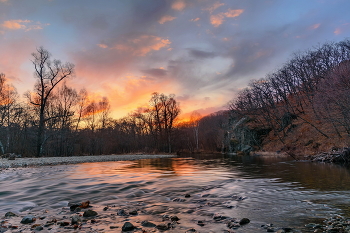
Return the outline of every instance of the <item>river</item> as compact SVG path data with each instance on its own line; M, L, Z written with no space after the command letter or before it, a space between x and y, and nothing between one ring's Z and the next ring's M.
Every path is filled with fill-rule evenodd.
M68 165L48 166L33 168L22 168L10 169L0 174L0 215L3 216L8 210L17 213L46 209L57 209L67 206L68 202L78 202L88 200L92 203L100 206L115 205L127 207L131 205L140 207L144 213L155 216L167 214L172 215L176 214L180 218L178 232L187 227L192 227L201 232L223 232L227 227L223 224L212 223L214 214L236 218L248 218L252 221L234 232L267 232L261 225L272 224L277 228L282 227L290 227L301 232L312 232L303 226L312 222L320 222L325 218L339 214L346 217L350 217L350 210L348 202L350 198L350 174L348 168L340 165L293 161L285 158L214 155L197 155L193 157L183 157L160 159L146 159L134 161L105 162ZM207 225L203 227L197 225L198 221L203 221ZM147 218L140 213L139 221Z

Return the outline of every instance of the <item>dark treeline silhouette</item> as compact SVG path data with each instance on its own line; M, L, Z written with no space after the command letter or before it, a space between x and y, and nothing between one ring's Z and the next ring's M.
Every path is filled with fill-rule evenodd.
M236 146L236 151L245 146L251 149L261 149L263 138L265 141L276 139L288 150L303 137L308 137L309 144L313 144L315 150L321 145L316 141L338 140L339 144L349 144L350 126L350 40L345 40L338 43L327 43L310 50L296 54L281 68L261 79L252 81L247 88L241 91L235 99L231 101L229 105L231 114L232 130L234 137L231 141L231 145ZM294 140L287 139L294 134ZM246 137L241 136L246 133Z
M41 47L32 55L32 60L36 82L33 90L25 93L25 101L21 102L14 86L9 83L4 74L0 74L0 154L13 153L25 156L63 156L131 153L172 153L181 151L190 152L203 150L212 151L222 151L224 143L223 127L227 127L228 116L227 112L216 113L202 118L198 113L193 113L190 121L179 123L180 106L173 95L167 95L155 92L150 97L147 107L138 108L127 116L120 119L114 119L110 117L110 110L111 106L109 100L105 97L98 99L91 98L92 94L83 89L78 91L67 85L66 80L74 76L74 64L66 63L53 59L50 53L45 49Z

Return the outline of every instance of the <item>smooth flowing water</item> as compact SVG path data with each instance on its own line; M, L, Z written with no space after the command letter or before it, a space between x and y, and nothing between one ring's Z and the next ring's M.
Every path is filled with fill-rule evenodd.
M267 232L260 226L266 224L273 224L278 227L291 227L302 232L308 231L303 225L312 222L316 222L336 214L350 217L349 199L350 195L350 174L348 168L337 165L294 161L278 158L239 156L232 157L221 155L199 155L195 157L182 157L167 159L147 159L135 161L104 162L46 167L10 169L0 174L0 215L3 216L7 211L20 212L38 209L50 209L61 208L69 202L78 202L88 200L93 204L104 206L109 205L137 205L142 206L143 212L154 216L167 214L172 215L176 214L187 227L194 227L200 232L222 232L227 227L223 224L207 224L204 228L195 224L200 220L210 222L215 214L238 218L249 218L252 222L234 231L239 232ZM192 197L185 198L186 193Z

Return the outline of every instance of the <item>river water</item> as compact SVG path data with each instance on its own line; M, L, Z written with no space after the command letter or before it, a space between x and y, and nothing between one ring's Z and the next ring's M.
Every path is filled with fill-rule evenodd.
M67 202L78 202L89 200L93 204L102 206L111 205L127 206L134 205L142 206L143 212L154 216L167 214L172 215L176 214L181 220L183 227L193 227L200 232L223 232L226 228L225 224L212 224L214 214L232 217L237 219L248 218L252 221L234 232L267 232L260 226L272 223L275 227L290 227L302 232L309 232L304 226L311 222L320 222L324 219L339 214L346 217L350 217L349 201L350 197L350 176L349 169L340 165L293 161L284 158L212 155L199 155L195 157L183 157L160 159L146 159L135 161L106 162L31 168L22 168L10 169L0 174L0 215L3 216L8 211L20 213L44 209L57 209L67 206ZM199 220L207 223L205 227L201 227L196 224ZM186 199L185 194L191 195Z

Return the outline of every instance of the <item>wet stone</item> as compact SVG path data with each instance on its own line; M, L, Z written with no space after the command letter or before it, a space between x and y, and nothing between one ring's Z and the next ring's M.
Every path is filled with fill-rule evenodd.
M156 227L156 224L153 223L148 221L142 221L141 224L143 227Z
M238 223L234 222L228 222L226 226L229 228L237 229L238 228L242 226Z
M17 215L12 212L7 212L5 215L6 218L11 217L15 217L19 215Z
M170 223L166 224L162 224L156 225L156 228L159 230L163 230L164 231L169 229L169 227Z
M80 202L79 204L77 203L70 203L68 204L70 208L70 211L78 211L75 209L80 208L79 205L80 207Z
M191 228L185 231L187 232L184 233L189 233L198 232L195 230L197 229Z
M138 215L138 212L135 210L133 210L129 212L129 215Z
M228 217L217 214L214 214L213 219L216 221L220 221L228 218Z
M171 216L170 219L173 223L174 222L181 220L176 216Z
M117 211L117 215L120 216L128 216L128 215L124 209L118 209Z
M293 229L288 227L283 227L285 228L281 228L286 232L293 232Z
M32 223L36 221L36 218L32 215L29 215L25 216L23 219L22 217L21 223L23 224L27 224Z
M171 201L176 202L184 202L187 200L180 198L175 198Z
M73 225L78 223L81 222L81 219L79 215L73 215L71 220L71 224Z
M57 224L61 226L67 226L71 223L67 222L58 222Z
M244 218L240 220L239 223L240 225L244 225L249 223L251 221L247 218Z
M99 214L95 211L91 210L88 210L84 211L83 217L91 217L96 216Z
M122 231L131 231L135 228L133 224L129 222L125 222L123 226L122 227Z
M37 226L37 228L36 226L34 230L36 231L40 231L44 229L42 226Z
M197 224L198 225L202 227L205 226L204 222L202 221L198 221Z

